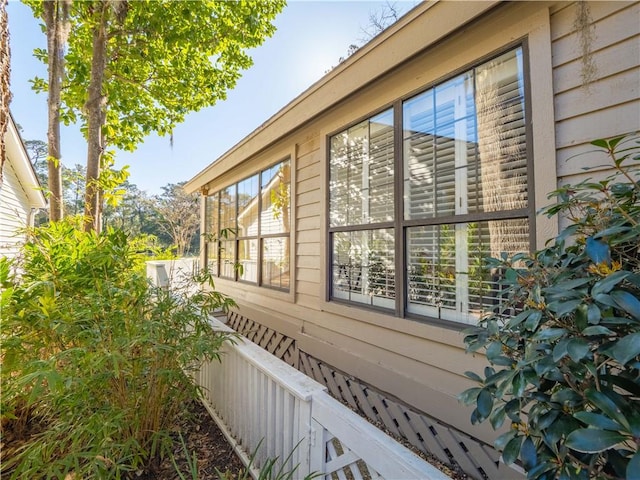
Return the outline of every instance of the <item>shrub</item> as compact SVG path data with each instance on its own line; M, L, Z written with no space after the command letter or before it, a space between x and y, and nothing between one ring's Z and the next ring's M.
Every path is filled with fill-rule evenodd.
M170 427L186 401L196 397L198 392L190 373L201 361L217 358L220 347L228 337L210 330L207 319L212 310L229 308L234 302L215 291L198 292L191 296L182 290L171 292L151 287L144 274L144 260L123 232L110 229L100 235L82 232L69 223L62 222L34 230L19 263L11 268L6 260L0 261L2 365L2 417L4 442L2 473L17 478L121 478L143 468L153 459L168 453L171 444Z
M500 307L464 334L468 352L484 351L489 364L481 376L468 371L466 375L480 384L460 394L462 402L474 405L471 420L473 424L489 420L495 430L510 421L510 428L496 439L496 446L503 451L503 460L509 464L519 459L531 479L640 478L640 284L640 171L638 138L618 138L592 142L609 156L614 174L601 181L590 180L560 188L550 195L558 201L545 211L549 216L560 215L568 225L550 246L531 255L519 254L510 258L490 259L489 266L502 272L503 295Z

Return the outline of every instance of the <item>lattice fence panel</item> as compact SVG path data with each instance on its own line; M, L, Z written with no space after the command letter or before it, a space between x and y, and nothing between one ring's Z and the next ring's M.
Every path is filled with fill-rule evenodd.
M370 466L363 461L347 447L334 437L329 437L325 443L325 455L326 467L324 479L329 480L385 480L382 476Z
M281 334L276 331L243 316L236 312L229 312L227 325L278 358L295 368L299 368L298 354L297 347L294 339Z
M433 456L442 462L456 465L469 476L480 479L501 480L508 478L512 480L524 479L525 476L499 462L500 453L491 446L470 437L465 434L403 404L385 395L303 352L298 351L295 340L279 333L241 315L236 312L229 313L227 324L232 328L274 355L327 387L332 396L338 399L387 432L409 443L420 451ZM344 473L326 477L331 479L358 478L354 476L343 477Z
M496 480L525 478L520 473L499 463L500 453L492 447L468 436L422 413L417 412L361 383L349 376L335 370L303 352L300 352L300 370L311 377L327 386L332 395L344 402L376 424L394 435L403 439L422 452L432 455L442 462L449 464L457 464L462 471L475 478L482 478Z

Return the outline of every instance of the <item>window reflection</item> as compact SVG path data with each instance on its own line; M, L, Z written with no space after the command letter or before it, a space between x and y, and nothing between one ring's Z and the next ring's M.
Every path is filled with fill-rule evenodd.
M207 251L208 264L211 272L222 277L253 283L258 283L267 287L287 290L289 286L289 274L290 190L290 161L286 160L264 170L225 188L207 198L205 219L206 223Z

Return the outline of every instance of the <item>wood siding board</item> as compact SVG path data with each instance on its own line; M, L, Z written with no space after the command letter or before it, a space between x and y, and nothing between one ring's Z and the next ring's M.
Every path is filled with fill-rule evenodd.
M319 284L320 271L317 269L300 268L298 270L297 281L303 281L308 283L312 283Z
M593 53L593 60L597 67L597 74L599 79L604 79L637 67L638 65L638 55L629 54L627 55L621 54L621 52L631 52L640 50L640 35L635 35L617 44L608 46L598 51ZM581 71L582 67L581 59L576 59L554 69L553 76L554 91L556 95L578 87L582 87Z
M322 197L320 191L320 189L316 189L298 193L297 198L297 206L299 207L308 205L312 205L316 208L319 208Z
M298 217L297 225L298 231L310 230L315 231L319 231L320 227L320 220L318 214L306 217Z
M298 181L296 185L297 189L298 192L301 193L317 189L319 188L317 180L314 176L314 178L309 178L304 180Z
M555 102L556 120L557 122L577 117L589 113L609 109L614 109L619 105L634 101L640 97L640 67L636 66L635 68L614 75L605 79L601 79L590 84L589 89L577 88L556 95Z
M551 38L553 41L557 40L573 31L576 11L576 2L569 3L567 2L561 2L557 5L564 8L557 10L552 7L550 10L551 16ZM629 6L629 2L613 1L590 1L589 5L591 17L593 22L597 22L603 19L623 10Z
M556 148L561 148L578 144L583 144L599 138L605 138L637 130L640 125L640 99L616 107L596 112L591 112L576 118L556 123Z
M640 17L640 4L634 2L629 4L625 9L619 11L614 15L605 18L595 24L594 39L592 46L592 52L596 52L605 47L622 42L628 38L636 35L640 26L638 20ZM552 64L554 68L574 60L579 56L578 51L578 43L577 34L574 32L569 35L563 37L553 42L553 51Z
M320 174L320 162L314 162L303 168L300 168L296 171L298 172L297 178L298 182L300 182L309 179L315 179L319 178Z

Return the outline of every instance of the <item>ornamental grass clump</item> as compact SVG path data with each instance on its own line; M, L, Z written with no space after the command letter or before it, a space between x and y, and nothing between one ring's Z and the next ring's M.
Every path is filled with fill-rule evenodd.
M557 203L545 209L549 216L559 215L567 226L550 246L531 255L522 254L489 260L489 268L502 274L503 295L498 308L464 334L468 352L484 352L489 364L481 375L469 371L466 375L479 384L460 394L461 401L474 406L471 418L473 424L488 420L495 430L508 422L509 426L495 441L507 465L520 460L530 479L589 479L640 478L640 295L640 148L637 136L594 141L593 145L606 153L613 174L603 180L587 180L575 185L566 185L552 193Z
M128 478L171 451L171 428L186 403L199 395L191 373L202 361L219 358L220 346L230 337L211 330L207 317L213 310L227 310L233 301L215 291L199 291L192 295L180 290L170 291L152 287L146 279L144 258L123 232L111 229L101 234L82 232L70 223L60 222L33 230L20 260L14 265L0 258L2 369L2 478Z

